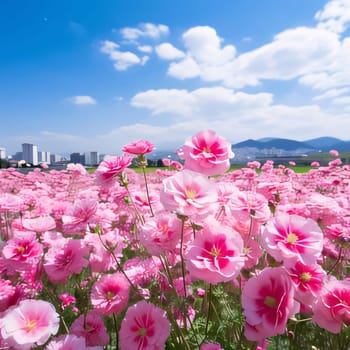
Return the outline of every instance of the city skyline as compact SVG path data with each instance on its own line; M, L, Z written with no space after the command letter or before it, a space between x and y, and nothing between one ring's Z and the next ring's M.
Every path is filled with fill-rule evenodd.
M0 147L5 147L8 154L15 154L20 143L33 143L54 153L65 154L92 149L107 154L120 154L122 145L140 139L148 139L159 149L174 150L182 145L187 138L200 130L213 129L233 144L250 138L279 137L302 141L323 136L331 136L347 140L350 123L350 70L347 61L350 54L350 2L345 0L296 1L224 0L218 4L208 0L178 1L172 4L160 0L119 2L107 0L102 3L63 0L38 3L15 0L0 3L0 37L3 44L0 49Z

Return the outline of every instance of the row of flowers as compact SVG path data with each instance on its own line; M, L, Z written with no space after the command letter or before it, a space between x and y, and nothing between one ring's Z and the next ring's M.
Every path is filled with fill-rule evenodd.
M63 171L37 169L25 175L11 169L0 171L0 349L7 349L137 349L199 349L203 350L289 348L347 349L350 343L350 281L348 277L350 236L350 166L342 165L336 151L331 152L335 159L326 167L316 167L305 174L299 174L284 166L275 166L270 160L263 164L252 162L240 170L228 172L233 154L230 143L209 129L188 139L178 153L183 162L164 160L165 168L146 174L147 154L154 150L154 144L144 140L125 145L120 156L106 158L93 174L88 174L80 164L71 164ZM138 173L129 168L135 156L141 169Z

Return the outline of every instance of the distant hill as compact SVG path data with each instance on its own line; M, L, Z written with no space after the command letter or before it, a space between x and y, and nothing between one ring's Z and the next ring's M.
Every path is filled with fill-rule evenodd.
M299 149L316 150L316 148L312 146L305 142L297 141L288 139L278 138L267 138L262 140L264 141L258 140L254 140L250 139L233 145L233 149L248 147L260 149L272 149L272 148L285 150L290 151Z
M344 141L340 139L332 137L321 137L304 141L298 141L290 139L265 137L267 138L257 139L259 140L249 139L232 145L232 149L249 148L255 148L259 150L270 149L279 149L287 151L301 150L302 149L308 152L315 151L320 151L327 152L332 149L344 152L346 151L350 151L350 141Z
M323 151L328 151L333 148L336 148L332 146L335 145L340 145L347 141L343 141L340 139L332 137L320 137L314 139L303 141L313 147ZM349 147L348 150L350 149Z

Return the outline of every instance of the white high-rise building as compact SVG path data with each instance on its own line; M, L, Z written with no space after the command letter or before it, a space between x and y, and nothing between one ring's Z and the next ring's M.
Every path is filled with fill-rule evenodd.
M38 152L37 145L25 143L23 145L22 143L22 148L23 158L25 161L34 165L38 165Z
M6 149L4 148L0 148L0 159L6 159Z
M86 152L85 155L85 164L88 165L92 166L100 164L99 163L99 153L95 151L91 151L93 152Z

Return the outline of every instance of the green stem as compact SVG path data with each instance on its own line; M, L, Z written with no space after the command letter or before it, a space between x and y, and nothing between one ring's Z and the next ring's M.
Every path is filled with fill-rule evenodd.
M206 321L205 334L205 338L207 338L209 323L209 319L211 311L212 305L212 285L210 282L208 289L208 303L207 316Z
M142 169L145 185L147 198L151 213L152 218L154 215L154 214L151 203L149 193L148 184L146 174L145 167L143 166L141 167Z
M116 336L116 350L119 350L119 340L118 325L117 321L116 314L111 315L113 316L113 320Z

